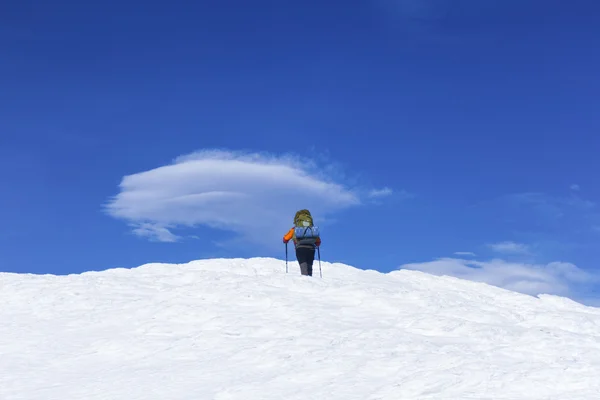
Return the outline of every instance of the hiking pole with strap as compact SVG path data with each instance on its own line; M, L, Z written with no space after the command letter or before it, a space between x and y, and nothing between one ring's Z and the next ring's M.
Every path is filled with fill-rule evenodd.
M318 258L319 263L320 277L322 278L321 260L320 251L320 246L317 246Z
M288 272L288 245L289 244L285 243L286 260L286 275Z

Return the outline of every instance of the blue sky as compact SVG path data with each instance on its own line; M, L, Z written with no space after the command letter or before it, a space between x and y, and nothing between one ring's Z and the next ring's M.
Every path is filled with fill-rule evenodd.
M153 2L142 5L124 0L95 2L7 2L0 13L0 220L0 270L13 272L66 273L139 265L148 262L179 262L208 257L285 256L281 240L297 208L311 207L323 230L322 258L387 272L402 266L485 281L531 293L546 291L594 303L600 249L599 120L600 55L598 51L600 6L597 2L400 0L276 2Z

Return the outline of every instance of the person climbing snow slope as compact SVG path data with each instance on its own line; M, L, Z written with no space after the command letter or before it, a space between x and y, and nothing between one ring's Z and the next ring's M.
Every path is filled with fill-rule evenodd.
M305 208L296 212L294 219L294 226L283 236L283 241L286 245L291 239L294 242L297 260L299 264L302 275L312 276L312 272L316 248L321 245L321 241L318 228L313 225L313 220L310 211Z

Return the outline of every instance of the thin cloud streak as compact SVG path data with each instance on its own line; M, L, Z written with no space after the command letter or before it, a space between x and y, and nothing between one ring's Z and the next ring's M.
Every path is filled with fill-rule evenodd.
M475 256L477 255L473 252L466 252L458 251L454 253L455 255L470 256Z
M502 242L494 243L488 245L492 250L499 253L508 254L529 254L530 252L529 246L520 243L516 243L511 241L506 241Z

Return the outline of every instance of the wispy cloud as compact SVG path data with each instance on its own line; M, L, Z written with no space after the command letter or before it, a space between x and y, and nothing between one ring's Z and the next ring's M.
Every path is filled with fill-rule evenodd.
M496 205L502 207L497 209L505 218L505 222L513 223L519 231L537 232L541 235L556 239L560 238L560 242L579 240L586 240L585 235L593 234L593 227L600 224L600 214L596 202L581 196L579 190L570 190L568 195L559 196L538 192L517 193L502 197Z
M538 192L527 192L509 195L505 198L517 206L521 206L530 207L543 216L559 218L569 214L585 212L589 212L596 206L595 202L583 198L573 193L569 196L560 197Z
M506 241L502 242L494 243L488 245L492 250L499 253L508 254L529 254L530 252L529 246L521 243L517 243L510 241Z
M543 193L538 193L529 192L525 193L518 193L507 196L506 197L510 204L519 207L528 207L530 208L539 215L545 218L555 219L563 217L566 213L563 209L564 201L549 196Z
M176 242L179 238L177 236L170 232L167 226L163 226L151 223L132 223L133 233L141 237L148 237L151 241L168 242Z
M369 192L368 195L371 198L378 198L388 196L392 194L393 192L391 188L385 187L386 188L378 189L374 189Z
M416 195L405 190L393 191L391 188L385 187L381 189L374 189L368 192L366 196L370 199L372 204L381 204L381 199L386 198L392 198L396 201L402 201L414 198Z
M473 252L466 252L458 251L454 253L455 255L468 256L475 256L477 255Z
M474 281L483 282L510 290L531 295L546 294L552 294L579 299L586 298L586 293L592 286L600 281L599 276L585 271L570 263L560 262L553 262L546 264L534 264L511 262L497 259L489 261L478 261L453 258L444 258L428 262L406 264L399 267L403 269L416 270L441 276L446 275Z
M125 220L132 226L134 234L154 240L172 242L181 238L172 231L179 228L203 226L234 232L253 243L280 240L282 228L287 229L296 210L302 208L308 208L317 216L324 217L330 213L363 204L363 200L373 193L385 193L388 189L375 190L349 187L332 179L326 166L289 155L277 156L268 154L207 150L178 157L173 163L124 177L120 185L120 192L107 203L106 210L113 217Z
M457 41L472 40L483 42L488 34L494 34L493 30L488 30L486 24L480 22L494 19L498 14L498 12L511 11L513 7L505 2L493 1L467 0L372 0L372 4L379 10L384 20L397 31L407 35L414 40L433 40L446 43L453 43ZM479 22L471 24L464 22L471 20Z
M373 0L374 6L379 9L384 20L396 29L415 38L432 37L437 37L436 28L440 21L447 13L449 9L447 5L435 0Z
M578 191L580 190L580 186L577 184L572 184L570 187L570 189L574 191Z

